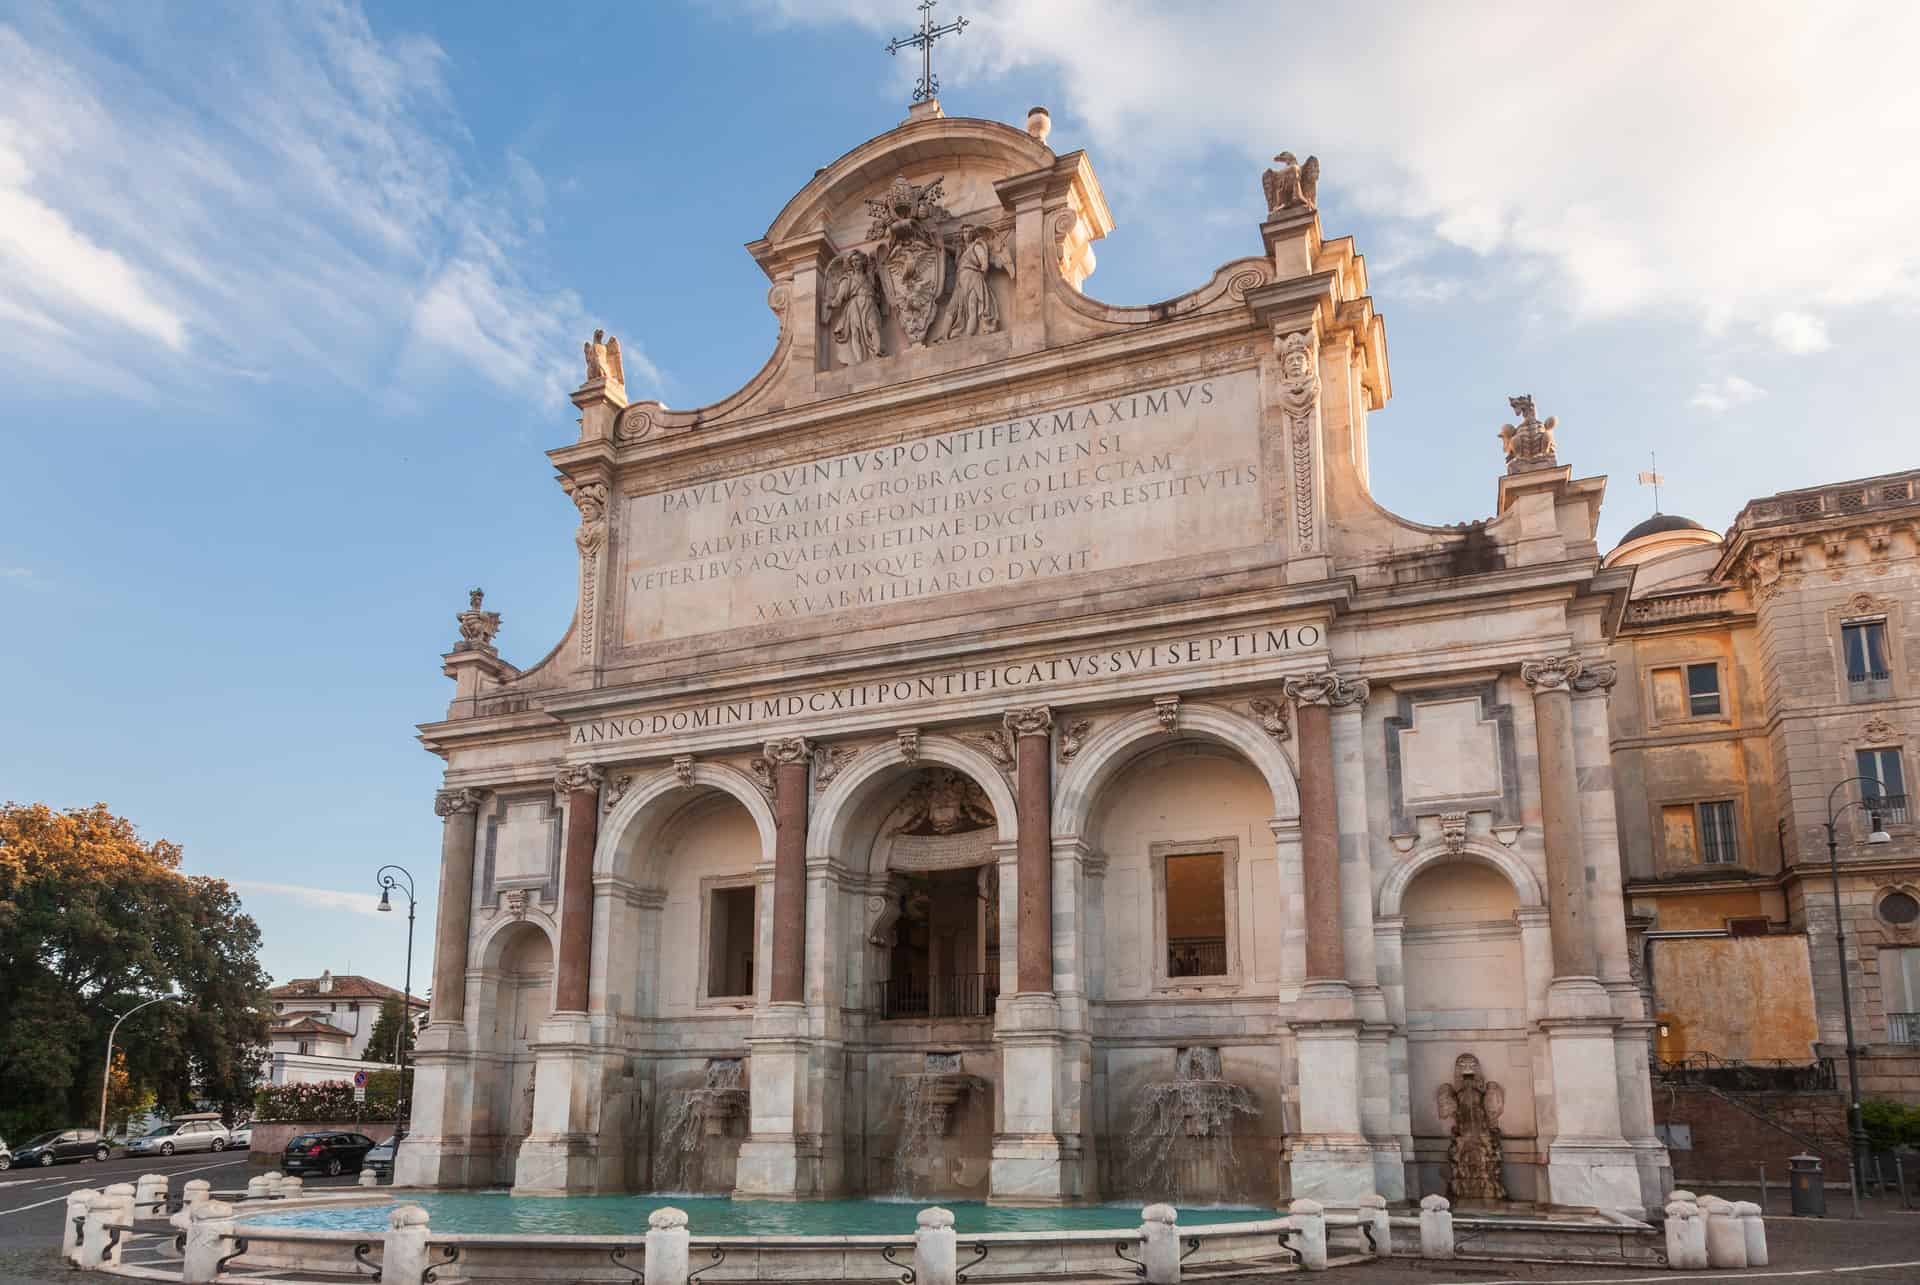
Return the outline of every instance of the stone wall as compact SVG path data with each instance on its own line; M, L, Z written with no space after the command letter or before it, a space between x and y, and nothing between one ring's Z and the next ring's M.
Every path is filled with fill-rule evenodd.
M1656 1122L1691 1126L1691 1150L1671 1150L1675 1184L1696 1189L1712 1182L1755 1182L1763 1164L1770 1184L1786 1185L1789 1157L1808 1151L1823 1157L1829 1180L1846 1181L1846 1106L1843 1092L1725 1093L1705 1087L1655 1084L1653 1099Z

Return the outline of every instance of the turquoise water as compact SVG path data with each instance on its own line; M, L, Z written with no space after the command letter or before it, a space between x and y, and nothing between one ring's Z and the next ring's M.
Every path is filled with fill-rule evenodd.
M958 1233L1128 1229L1140 1226L1141 1203L1038 1209L999 1207L975 1201L898 1200L845 1200L788 1202L734 1201L727 1198L613 1195L568 1197L512 1197L502 1193L401 1194L400 1199L426 1208L433 1230L460 1233L643 1235L652 1210L669 1206L685 1210L693 1235L798 1235L913 1234L918 1210L936 1202L954 1213ZM361 1231L385 1230L389 1206L379 1205L288 1212L247 1219L248 1223ZM1277 1218L1276 1211L1247 1207L1179 1208L1179 1222L1187 1226Z

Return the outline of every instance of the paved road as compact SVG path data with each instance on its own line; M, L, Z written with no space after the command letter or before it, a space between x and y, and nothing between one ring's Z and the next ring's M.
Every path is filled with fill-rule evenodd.
M60 1282L72 1285L77 1278L59 1261L58 1250L67 1194L81 1187L103 1188L115 1182L132 1182L142 1173L167 1173L175 1196L188 1179L204 1178L217 1190L242 1189L248 1177L265 1169L249 1165L247 1153L201 1154L128 1158L119 1154L105 1163L81 1162L0 1172L0 1282ZM308 1178L307 1187L351 1185L356 1179L349 1175L339 1179Z

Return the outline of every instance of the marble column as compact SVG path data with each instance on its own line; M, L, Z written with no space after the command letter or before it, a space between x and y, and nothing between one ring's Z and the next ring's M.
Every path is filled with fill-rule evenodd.
M601 768L587 764L564 767L555 778L555 789L566 797L566 832L560 888L559 945L556 962L555 1013L587 1013L593 906L592 866L598 835L600 787L605 774Z
M768 742L763 753L773 769L776 830L770 1001L775 1004L804 1002L806 895L806 853L808 814L808 743L800 737Z
M413 1056L412 1132L395 1158L396 1174L406 1185L466 1186L475 1179L470 1173L473 1072L470 1043L464 1020L477 816L486 792L458 787L437 792L434 811L443 819L441 873L437 907L431 1021L418 1037Z
M1285 694L1296 703L1301 805L1302 896L1306 923L1306 969L1292 1017L1300 1090L1300 1132L1288 1138L1286 1149L1291 1195L1348 1208L1376 1190L1373 1149L1362 1131L1360 1022L1347 969L1341 894L1340 825L1336 792L1332 710L1365 703L1368 683L1330 672L1286 680Z
M989 1179L990 1199L996 1203L1042 1205L1070 1202L1083 1197L1083 1138L1069 1128L1071 1069L1068 1032L1063 1029L1059 1001L1054 991L1050 735L1053 715L1047 706L1008 710L1003 724L1016 745L1017 827L1015 876L1017 991L1000 999L995 1013L995 1040L1000 1049L1003 1072Z
M1584 845L1572 694L1588 663L1574 654L1523 662L1520 676L1532 691L1547 884L1552 979L1543 1026L1552 1072L1552 1139L1548 1146L1547 1196L1553 1204L1632 1211L1644 1209L1638 1160L1623 1135L1612 1001L1596 974L1596 937L1589 889L1599 881Z
M817 1032L811 1029L805 999L807 883L808 768L813 746L805 739L796 737L768 741L763 750L766 778L772 784L776 825L772 936L768 1002L756 1009L748 1043L751 1062L749 1136L737 1153L735 1197L745 1199L791 1200L826 1195L822 1162L825 1122L816 1117L809 1079L816 1071Z
M513 1192L524 1195L558 1195L593 1191L600 1174L598 1151L604 1060L600 1057L588 1011L594 901L592 869L597 842L603 769L593 764L571 764L557 771L553 788L566 799L566 826L560 883L558 948L555 969L554 1009L532 1042L535 1058L532 1127L517 1156Z

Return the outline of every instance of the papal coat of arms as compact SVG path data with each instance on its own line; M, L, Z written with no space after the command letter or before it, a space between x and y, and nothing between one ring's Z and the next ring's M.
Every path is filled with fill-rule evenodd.
M870 216L869 234L880 239L875 258L889 303L909 343L926 344L938 304L946 291L952 258L943 233L937 225L951 217L940 203L943 175L919 186L900 176L895 179L883 198L865 200Z

